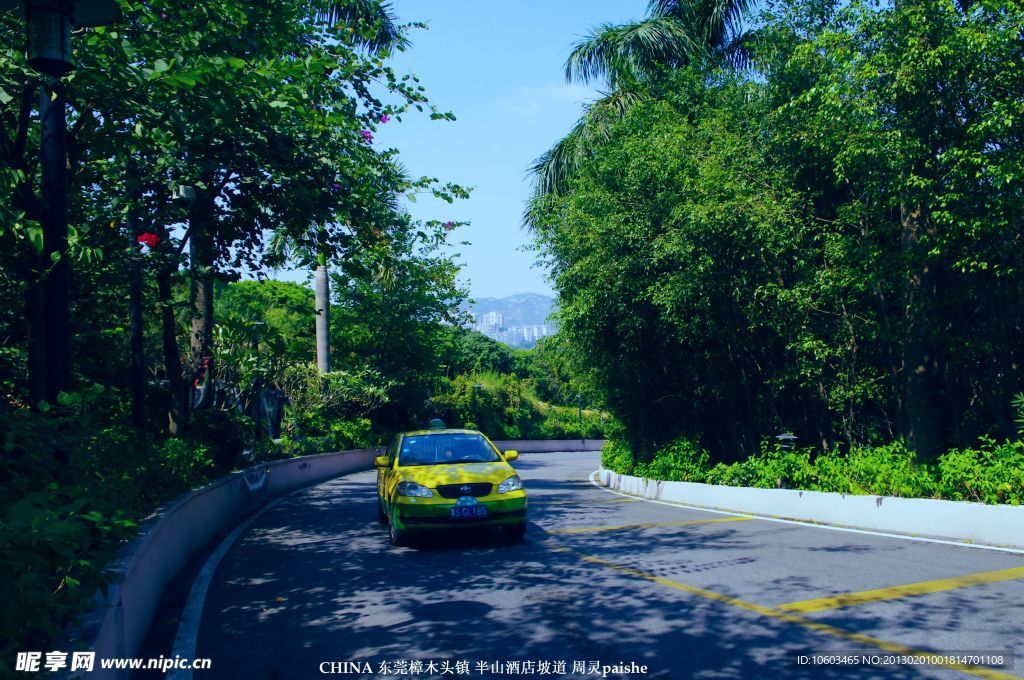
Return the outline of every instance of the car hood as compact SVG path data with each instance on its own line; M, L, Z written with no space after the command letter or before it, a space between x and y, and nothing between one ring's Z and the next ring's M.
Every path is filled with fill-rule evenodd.
M503 462L443 464L424 466L415 466L402 469L401 478L406 481L412 481L434 489L441 485L461 483L486 482L497 484L515 474L515 470L507 463Z

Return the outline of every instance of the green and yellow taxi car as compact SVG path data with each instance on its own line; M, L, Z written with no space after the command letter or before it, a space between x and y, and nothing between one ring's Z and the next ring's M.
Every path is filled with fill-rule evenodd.
M481 432L459 429L430 429L403 433L395 436L384 455L377 455L375 462L378 472L378 512L380 521L388 525L391 545L404 545L411 533L460 527L495 526L501 528L509 539L517 540L525 536L527 500L521 479L509 462L518 459L517 451L500 452Z

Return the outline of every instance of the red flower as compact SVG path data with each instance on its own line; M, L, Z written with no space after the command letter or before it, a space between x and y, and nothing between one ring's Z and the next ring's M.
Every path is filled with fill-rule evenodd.
M145 232L137 236L137 242L146 246L154 250L161 241L160 237L153 233Z

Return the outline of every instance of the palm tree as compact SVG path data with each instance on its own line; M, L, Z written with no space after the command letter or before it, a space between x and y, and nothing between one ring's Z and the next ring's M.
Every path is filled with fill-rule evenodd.
M602 98L588 105L582 116L568 135L537 159L530 170L535 177L534 196L523 218L527 225L534 224L537 208L545 197L563 194L581 162L597 144L607 140L613 123L623 117L630 108L647 98L646 86L662 72L694 63L720 59L737 67L746 66L749 58L748 46L753 35L743 29L742 18L755 4L750 0L649 0L647 18L622 25L604 24L575 45L565 65L566 81L587 82L604 79L608 89Z
M374 198L363 206L357 202L346 205L334 219L293 232L287 229L275 230L268 245L266 263L272 267L283 267L286 263L297 261L306 266L314 264L314 287L316 364L320 373L330 372L330 281L328 265L332 259L346 258L346 266L355 267L348 255L351 248L378 244L401 218L399 197L391 187L408 182L408 175L404 167L392 158L378 168L379 173L375 178L360 186L361 192L373 194ZM379 272L379 276L387 278L390 272Z
M389 49L406 47L408 42L397 22L390 3L373 0L343 0L339 2L318 3L314 8L315 20L326 23L343 23L354 28L372 27L371 37L358 39L360 46L375 55ZM330 285L327 264L327 249L321 241L326 231L320 230L318 237L319 246L316 259L317 264L314 275L314 302L316 309L316 359L318 370L322 373L330 372L329 319L330 297ZM357 30L355 35L363 35Z
M409 43L397 22L391 3L378 0L343 0L339 2L314 3L313 14L316 21L323 23L343 23L354 28L370 26L373 32L371 38L360 38L360 45L373 54L378 54L386 49L405 48Z

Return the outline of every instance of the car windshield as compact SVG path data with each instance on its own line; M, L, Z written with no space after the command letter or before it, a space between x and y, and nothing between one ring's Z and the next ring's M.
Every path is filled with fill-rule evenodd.
M440 433L420 435L406 436L402 441L399 464L405 466L428 465L475 462L496 462L501 460L494 450L481 435L469 433Z

